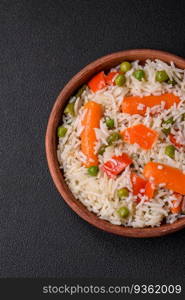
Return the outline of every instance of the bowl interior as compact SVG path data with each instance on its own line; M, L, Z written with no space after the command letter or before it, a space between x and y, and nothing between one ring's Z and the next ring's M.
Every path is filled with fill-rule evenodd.
M66 104L69 99L80 86L88 81L93 75L102 70L107 70L119 64L124 60L132 61L139 60L143 62L147 59L159 59L169 63L172 61L180 68L185 69L185 61L184 59L169 53L157 50L143 49L136 49L134 50L122 51L105 56L93 62L88 65L78 73L68 82L59 95L54 105L49 118L46 135L46 153L49 169L54 182L59 192L68 205L82 218L91 224L101 229L111 233L129 237L155 237L165 235L181 229L185 227L185 218L181 218L172 224L164 224L159 227L147 228L134 228L121 226L112 224L107 221L98 218L95 214L91 212L75 198L69 189L59 168L59 164L57 158L57 145L56 132L57 128L61 122L63 111Z

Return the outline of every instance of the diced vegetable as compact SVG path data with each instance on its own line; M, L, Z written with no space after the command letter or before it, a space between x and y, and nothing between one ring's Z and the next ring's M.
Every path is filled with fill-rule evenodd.
M129 61L125 61L121 63L120 66L120 71L124 73L125 73L131 69L132 67L131 63L127 62Z
M76 98L80 97L87 87L87 86L85 83L77 92L75 95Z
M149 200L150 199L153 198L154 194L155 188L154 184L149 181L145 179L144 179L135 173L131 173L131 181L133 189L133 194L137 196L138 196L137 201L138 202L140 202L141 198L140 200L139 194L143 196L147 196Z
M128 217L129 213L129 209L125 206L124 207L120 207L117 211L118 215L122 218L124 218Z
M114 78L118 75L119 75L119 72L113 71L111 72L110 72L105 76L105 80L107 85L111 85L115 84L115 80L113 81Z
M70 103L69 102L65 108L64 112L65 114L69 114L73 116L75 116L74 106L74 102Z
M99 156L100 155L104 155L102 154L104 153L107 146L103 144L104 145L101 145L98 151Z
M175 145L175 146L179 148L183 147L183 145L177 142L175 135L171 134L169 134L169 138L171 143Z
M165 102L165 109L169 109L174 103L178 104L180 101L179 97L169 93L168 93L157 96L143 96L145 97L133 96L126 97L123 99L122 106L122 111L123 113L127 113L132 115L134 114L138 114L144 116L146 112L147 107L151 107L162 104L161 103L161 102Z
M156 81L160 82L161 83L168 80L169 78L166 72L167 71L161 70L163 71L157 71L156 74Z
M98 166L92 166L88 168L88 174L91 176L96 176L98 174L99 170Z
M150 162L145 165L143 173L145 177L145 178L150 180L151 176L153 179L153 183L157 185L164 183L166 188L167 188L174 191L175 192L185 195L185 174L180 170L167 165L154 162Z
M120 74L116 76L118 77L115 78L115 84L118 86L123 86L126 80L125 75L124 74Z
M142 124L138 124L124 130L121 134L125 142L132 144L136 143L142 148L146 150L151 149L158 137L158 133Z
M84 126L84 130L82 131L81 138L81 151L83 152L87 159L86 163L84 163L86 167L95 166L93 165L98 165L98 159L97 154L96 156L94 152L94 148L96 141L96 139L95 128L99 128L100 124L100 120L102 116L103 112L103 110L102 105L92 101L90 101L85 104L84 108L86 111L84 118L82 121L82 126Z
M145 78L145 72L143 70L139 69L137 70L134 72L133 71L133 76L138 80L140 81Z
M177 199L173 201L173 207L170 208L172 209L170 209L173 214L179 214L181 211L181 206L183 197L182 195L178 193L174 193L174 195L176 198Z
M126 167L132 163L132 160L127 154L123 153L122 155L118 156L114 156L109 160L103 164L102 169L107 175L107 176L111 178L115 178L115 176L121 173Z
M139 195L137 194L141 193L141 190L145 189L146 183L147 185L147 180L146 180L142 178L138 175L135 173L131 173L131 181L133 189L133 194L135 195Z
M163 119L162 125L163 125L166 124L164 125L174 124L175 122L173 118L173 117L168 118L170 119L164 120ZM170 127L166 128L164 127L162 130L162 131L167 137L170 133L171 129Z
M167 137L170 133L171 129L170 127L168 128L163 128L162 131Z
M167 83L173 86L175 86L177 83L174 79L172 80L168 80Z
M169 145L165 147L165 154L171 158L174 159L175 155L175 147L173 145Z
M185 121L185 113L183 113L181 119L181 121Z
M169 119L163 121L163 124L174 124L175 122L173 118L174 117L170 117Z
M121 200L121 198L125 198L129 196L129 192L127 188L122 188L118 190L117 193L118 196Z
M106 122L105 122L108 129L113 129L114 127L114 120L112 119L106 119Z
M146 196L150 199L153 198L155 190L155 186L152 182L148 181L146 184L145 189L145 194L144 192L145 196Z
M88 83L88 86L94 93L102 89L108 85L115 85L115 84L119 86L123 86L124 82L125 84L126 79L124 74L120 74L120 72L116 71L109 72L106 76L103 71L94 76Z
M88 82L88 86L94 93L98 91L99 90L103 89L106 85L105 79L105 75L103 71L102 71L96 75Z
M57 133L58 137L64 137L66 134L67 130L68 129L63 126L59 126L57 130Z
M108 144L110 145L114 142L115 142L120 139L121 136L120 135L118 132L113 132L107 139Z

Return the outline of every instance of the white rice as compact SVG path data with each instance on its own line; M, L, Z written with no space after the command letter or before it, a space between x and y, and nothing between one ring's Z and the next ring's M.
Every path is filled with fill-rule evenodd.
M130 144L124 143L120 140L116 143L116 147L112 146L107 147L103 155L98 155L100 165L111 159L112 155L119 155L125 153L134 158L134 170L141 175L145 164L151 160L178 168L185 173L185 155L183 147L175 151L175 160L168 157L164 152L165 147L169 144L169 140L162 132L161 124L163 120L173 117L176 122L171 128L171 133L175 133L177 137L177 142L185 145L185 121L181 121L182 115L185 111L185 71L180 69L176 68L173 62L169 65L159 60L152 61L147 59L145 66L139 65L139 61L132 62L132 69L126 73L126 83L123 87L109 86L93 94L88 88L83 93L75 102L75 112L77 117L64 116L62 121L67 130L65 137L59 139L58 149L57 153L60 166L63 170L66 181L74 196L85 205L88 209L96 214L102 219L107 220L113 224L136 227L159 226L164 219L168 223L172 223L183 215L173 214L169 211L175 198L172 191L165 188L165 184L160 184L157 192L154 198L147 202L145 196L141 196L140 204L136 204L135 197L132 192L132 185L130 181L130 177L131 167L127 167L116 179L108 178L107 175L100 170L97 177L92 177L87 174L87 170L82 164L87 160L81 149L81 143L80 136L83 130L82 121L85 113L83 106L85 103L92 100L104 106L104 115L100 122L100 128L95 129L97 140L94 150L96 154L101 144L107 144L107 137L114 131L118 132L134 125L142 123L161 134L152 149L146 151L141 149L137 144ZM172 93L180 97L181 101L178 105L175 104L169 109L165 111L163 102L159 107L147 108L145 117L138 115L131 115L120 112L120 106L125 96L130 95L144 96L149 95L160 95L167 92ZM156 70L165 70L171 80L174 79L178 83L174 86L164 83L156 82L155 78ZM144 70L148 81L139 81L132 76L133 71L139 68ZM128 218L121 219L116 211L123 205L128 207L130 213ZM130 192L128 198L120 200L117 195L117 190L123 187L127 187ZM113 130L108 130L104 121L105 116L113 119L116 128ZM157 116L151 117L151 111L161 111ZM138 109L142 111L145 107L140 103ZM73 96L70 101L75 101ZM166 123L165 128L169 127ZM162 169L162 166L157 167Z

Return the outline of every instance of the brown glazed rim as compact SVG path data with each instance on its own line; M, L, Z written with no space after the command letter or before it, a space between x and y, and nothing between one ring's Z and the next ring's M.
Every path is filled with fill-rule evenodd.
M64 87L57 98L50 115L48 123L45 142L47 159L50 172L54 182L59 192L67 204L82 218L94 226L107 232L127 237L144 238L161 236L175 232L185 227L185 218L181 218L172 224L165 224L158 227L148 228L136 228L114 225L106 221L99 218L93 213L87 210L87 208L74 198L65 181L59 166L57 158L57 147L56 130L61 121L63 110L69 98L81 85L85 83L96 73L102 70L107 70L125 60L132 61L137 60L144 61L147 59L159 59L169 63L172 61L180 68L185 69L185 59L179 57L170 53L157 50L145 49L136 49L130 50L122 51L105 56L89 64L73 77Z

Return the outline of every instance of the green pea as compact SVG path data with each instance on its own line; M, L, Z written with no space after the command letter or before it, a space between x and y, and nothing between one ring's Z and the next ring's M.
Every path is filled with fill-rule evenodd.
M117 193L118 197L121 198L125 198L129 196L129 192L127 188L122 188L118 190Z
M132 66L129 62L125 61L121 63L120 66L120 71L124 73L125 73L131 69L132 67Z
M58 137L64 137L67 131L67 130L68 129L63 126L59 126L57 130L57 133Z
M173 85L171 86L175 86L177 83L174 79L172 80L168 80L167 83Z
M129 209L125 206L121 207L117 210L118 215L122 218L124 218L128 217L129 213Z
M75 95L76 98L80 97L87 87L87 86L85 83L77 92Z
M118 86L123 86L126 81L125 75L124 74L120 74L116 76L115 80L115 84Z
M112 119L106 119L106 121L105 122L108 129L113 129L114 127L114 120Z
M120 134L117 132L115 132L111 134L107 139L108 144L110 145L114 142L115 142L120 139Z
M157 71L156 74L156 78L155 76L156 81L160 82L161 83L168 80L169 78L166 72L167 71L162 70L161 71Z
M175 153L175 147L173 145L169 145L165 147L165 154L171 158L174 159Z
M134 72L133 71L133 76L138 80L140 81L145 78L145 72L143 70L139 69L137 70Z
M103 146L102 144L98 151L99 156L100 155L103 155L104 151L105 153L106 145L103 144Z
M91 176L96 176L98 174L99 170L98 166L92 166L88 168L88 174Z
M70 103L69 102L65 108L64 112L65 114L69 114L73 116L75 116L74 106L74 102Z
M173 118L174 117L170 117L169 119L163 121L163 124L174 124L175 122Z
M162 131L166 136L170 134L171 129L169 128L163 128Z
M183 113L181 119L181 121L185 121L185 113Z

